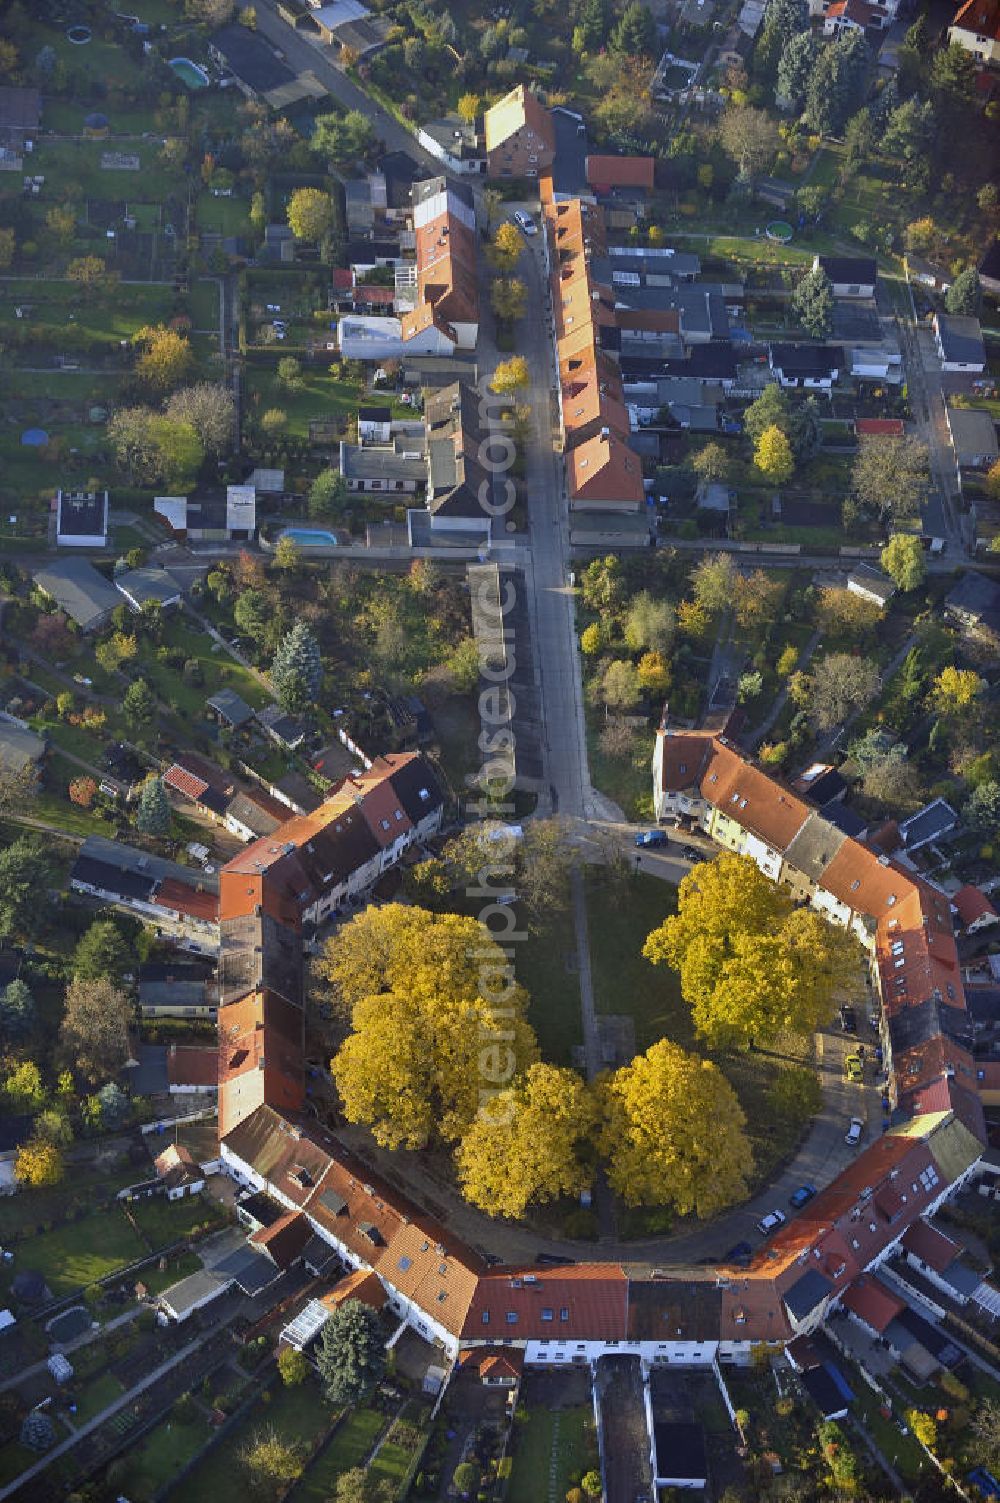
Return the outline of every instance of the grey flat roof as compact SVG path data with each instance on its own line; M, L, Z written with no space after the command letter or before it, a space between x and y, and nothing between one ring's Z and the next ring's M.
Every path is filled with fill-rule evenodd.
M6 721L0 721L0 767L3 771L17 773L30 763L36 763L45 753L45 743L43 739L30 730Z
M221 1295L233 1281L229 1278L218 1274L213 1270L203 1269L186 1277L163 1292L161 1298L178 1317L182 1317L205 1301L207 1297Z
M391 446L359 445L344 444L341 448L341 468L345 478L356 480L380 479L410 481L420 485L426 478L426 459L422 452L412 457L414 450L423 450L423 439L412 438L400 445L398 441Z
M88 560L67 558L47 564L34 573L32 580L80 625L85 628L96 623L122 602L119 592Z
M950 315L939 312L936 317L939 340L946 360L968 364L985 363L986 356L980 321L976 317Z
M176 600L182 592L181 587L177 580L165 570L157 567L140 567L118 575L115 580L116 587L131 600L141 606L152 601L165 604Z
M994 456L998 455L998 444L996 423L991 413L980 409L959 409L948 405L947 410L947 421L956 449Z

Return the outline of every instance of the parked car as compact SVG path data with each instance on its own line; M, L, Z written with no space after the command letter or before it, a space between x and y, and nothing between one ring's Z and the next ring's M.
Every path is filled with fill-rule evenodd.
M531 215L521 210L515 210L513 216L516 223L525 235L531 236L537 233L537 228Z
M849 1128L844 1141L850 1146L855 1146L859 1143L865 1126L864 1120L858 1117L851 1117Z
M538 1253L535 1259L536 1264L542 1266L557 1266L570 1265L574 1264L576 1260L571 1257L546 1253Z
M667 834L664 830L655 829L638 834L635 838L635 846L643 848L666 847L669 843Z
M728 1252L723 1255L721 1262L725 1264L733 1264L744 1268L750 1261L754 1250L749 1242L741 1241L733 1246Z
M815 1186L809 1183L805 1183L796 1189L789 1198L789 1202L792 1207L798 1209L805 1205L809 1201L817 1195L817 1190Z
M702 856L700 852L691 846L685 846L682 852L684 858L692 862L697 862L702 860Z
M878 1012L872 1011L869 1015L868 1019L870 1027L877 1032L879 1028L880 1021Z
M860 1054L854 1053L846 1056L844 1062L845 1075L848 1080L854 1082L863 1082L864 1075L863 1060Z
M787 1219L784 1213L780 1209L776 1209L756 1223L757 1230L764 1236L768 1236L779 1227L785 1223Z
M842 1031L846 1033L853 1034L857 1034L857 1017L856 1010L852 1007L844 1005L840 1009L840 1022Z

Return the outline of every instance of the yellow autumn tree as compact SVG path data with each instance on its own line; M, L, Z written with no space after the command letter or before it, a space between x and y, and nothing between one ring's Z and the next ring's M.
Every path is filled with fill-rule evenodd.
M641 656L637 666L638 681L644 691L655 696L665 693L668 689L671 681L670 669L662 653L652 649Z
M522 1079L487 1102L463 1137L456 1154L459 1179L465 1199L491 1215L520 1218L529 1205L541 1203L562 1195L577 1195L592 1182L593 1168L588 1162L588 1143L596 1122L596 1105L583 1079L574 1071L538 1062L530 1067Z
M527 995L514 980L507 959L484 926L475 919L393 904L364 912L329 941L318 970L332 985L339 1008L350 1020L352 1030L330 1065L347 1119L369 1126L381 1146L419 1148L433 1141L455 1142L469 1128L485 1098L506 1087L537 1058L537 1043L525 1017Z
M456 106L459 117L468 124L474 124L481 110L481 103L480 96L474 92L467 92L460 96Z
M296 190L289 199L286 213L287 221L297 239L316 242L328 237L333 229L335 214L333 200L329 194L315 188L305 187Z
M785 484L794 472L794 457L789 440L782 430L775 424L765 429L757 443L754 453L754 464L767 480L776 484Z
M968 710L979 700L986 688L985 680L972 669L960 669L947 665L933 682L930 698L932 707L942 716L959 715Z
M832 1017L838 997L851 992L860 981L860 959L856 939L810 910L795 910L787 892L770 881L748 856L727 853L693 868L679 885L678 910L648 936L643 953L654 964L666 964L680 973L682 993L690 1008L697 1033L714 1047L747 1047L756 1041L772 1039L786 1029L809 1034Z
M65 1170L63 1153L55 1143L42 1138L33 1138L21 1146L16 1157L14 1169L15 1177L19 1183L36 1188L56 1185L62 1180Z
M178 331L161 325L140 329L132 341L141 351L136 364L136 374L143 383L154 391L165 393L180 385L194 372L194 358L189 341Z
M490 384L491 390L498 394L507 395L527 387L530 383L530 373L527 361L523 356L513 356L507 360L501 361L496 367Z
M514 269L523 249L523 240L520 232L513 223L506 221L498 226L487 252L489 259L498 271L508 273Z
M599 1144L608 1161L608 1179L614 1191L629 1205L669 1205L682 1215L694 1213L704 1218L745 1197L754 1159L745 1132L746 1119L732 1088L716 1065L663 1038L629 1065L614 1072L599 1084L604 1117Z

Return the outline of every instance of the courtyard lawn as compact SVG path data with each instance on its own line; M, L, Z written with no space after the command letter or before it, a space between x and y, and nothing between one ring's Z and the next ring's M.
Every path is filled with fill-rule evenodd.
M532 1409L526 1423L519 1427L514 1445L512 1473L506 1503L539 1503L539 1498L546 1495L562 1500L570 1486L572 1474L580 1470L587 1460L586 1429L592 1411L582 1406L577 1408L552 1411L540 1409Z
M183 173L163 167L160 160L161 140L121 137L102 140L50 140L43 136L37 143L32 158L32 170L46 176L46 195L55 190L57 198L69 184L77 185L88 199L119 202L138 201L161 204L184 189ZM139 157L139 170L102 167L102 158L110 152ZM92 50L90 46L84 49L70 49L78 53Z
M570 1065L574 1047L582 1043L581 1001L578 977L576 944L571 910L558 915L536 931L528 928L528 915L520 909L518 930L527 936L512 946L517 980L528 991L530 1000L528 1018L536 1032L544 1059L560 1065Z
M386 1422L382 1414L365 1407L347 1413L330 1440L290 1495L289 1503L325 1503L331 1497L338 1475L360 1465L370 1452Z
M280 1387L274 1391L269 1403L258 1401L251 1410L170 1496L178 1503L183 1499L212 1499L214 1503L246 1503L247 1485L245 1473L237 1463L237 1457L246 1444L262 1429L273 1429L284 1442L299 1443L307 1448L315 1444L331 1422L332 1412L315 1381L308 1381L305 1385L292 1389Z
M211 1432L201 1415L182 1425L169 1417L153 1430L126 1457L125 1492L136 1503L151 1503L155 1495L169 1484L207 1442Z
M192 284L189 296L189 309L196 329L216 332L219 324L219 289L216 283L210 280L199 280Z
M68 1294L85 1287L111 1274L117 1269L145 1255L145 1247L117 1204L82 1220L35 1236L25 1246L13 1265L3 1270L2 1283L7 1288L19 1265L41 1272L54 1296Z
M679 975L664 967L651 965L641 954L646 937L676 906L676 889L656 877L632 874L627 898L618 904L609 903L601 868L588 871L588 904L591 959L596 1013L629 1016L635 1020L635 1050L642 1053L663 1036L714 1061L733 1086L747 1118L747 1130L756 1161L753 1183L764 1184L797 1146L804 1124L776 1115L768 1095L779 1075L789 1068L810 1068L813 1056L812 1039L789 1033L750 1052L714 1053L696 1038L688 1008L681 995Z

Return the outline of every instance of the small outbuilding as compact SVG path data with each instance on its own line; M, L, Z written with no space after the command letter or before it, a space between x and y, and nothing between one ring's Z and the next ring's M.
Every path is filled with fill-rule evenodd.
M860 564L849 573L847 586L848 591L879 606L883 611L896 591L896 587L892 579L880 570L865 564Z
M60 490L56 494L56 541L59 546L86 548L102 548L106 546L108 534L108 491L92 492Z

